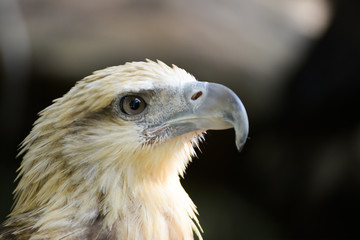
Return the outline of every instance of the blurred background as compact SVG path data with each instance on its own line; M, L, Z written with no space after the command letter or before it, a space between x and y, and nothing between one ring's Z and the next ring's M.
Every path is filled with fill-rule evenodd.
M0 112L1 116L0 219L4 220L12 205L12 192L17 184L13 182L22 157L16 158L18 145L30 131L39 111L51 104L52 100L65 94L75 83L95 70L136 60L159 59L168 64L175 64L191 73L199 80L222 83L235 91L242 100L248 112L250 124L249 140L241 153L236 152L233 130L209 132L198 156L189 167L182 183L198 207L200 221L204 230L204 239L360 239L360 116L359 112L360 94L360 15L355 1L305 0L125 0L87 1L0 0Z

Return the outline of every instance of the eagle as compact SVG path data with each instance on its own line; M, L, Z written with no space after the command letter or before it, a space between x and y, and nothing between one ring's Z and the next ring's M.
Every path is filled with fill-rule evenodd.
M247 139L249 127L247 113L241 101L233 91L223 85L207 82L197 81L194 76L174 65L169 66L160 61L146 60L105 68L77 82L70 91L39 113L39 118L35 122L31 131L22 143L19 155L23 156L17 179L18 184L14 192L15 202L11 212L1 227L0 239L33 240L53 239L60 240L183 240L194 239L195 235L202 240L202 230L198 220L196 207L180 183L180 179L204 136L206 130L216 130L234 128L236 146L240 151Z

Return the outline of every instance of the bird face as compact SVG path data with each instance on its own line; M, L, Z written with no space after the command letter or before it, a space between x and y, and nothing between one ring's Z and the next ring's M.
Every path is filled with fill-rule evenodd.
M191 75L179 68L175 67L171 68L160 62L156 63L149 61L132 63L99 71L81 81L67 94L43 112L43 118L51 119L49 115L57 115L52 118L57 120L56 125L63 125L58 128L66 132L63 141L65 159L79 164L88 161L94 164L103 158L112 159L122 163L127 160L119 160L119 156L149 153L156 155L154 149L159 149L163 156L168 149L172 150L170 154L185 149L190 159L193 154L192 144L196 145L201 133L209 129L225 129L234 127L236 134L236 145L240 151L246 140L248 132L248 121L245 109L239 98L229 89L219 84L198 81ZM83 159L77 159L76 155L82 156ZM84 159L84 152L88 157ZM134 164L133 160L129 165Z
M171 86L165 84L156 86L150 90L122 94L115 103L115 109L121 118L125 121L132 121L141 128L141 135L145 143L149 144L160 143L169 139L180 136L187 133L198 131L204 131L208 129L225 129L235 127L237 133L236 140L236 144L240 150L247 138L248 126L246 112L241 102L235 94L229 89L221 85L207 82L187 82L176 86Z
M120 142L124 148L135 150L145 145L150 146L159 145L170 139L191 133L196 135L209 129L225 129L234 127L236 132L236 144L239 151L246 140L248 132L248 121L245 109L239 98L229 89L219 84L196 81L194 77L183 70L176 67L171 68L162 63L149 62L143 63L131 63L124 66L110 68L97 72L81 82L62 99L71 102L78 101L71 104L73 109L86 108L82 111L77 110L78 114L69 114L75 116L68 128L72 128L77 142L79 136L85 137L89 140L96 136L101 137L103 141L110 138L113 143ZM70 94L73 90L80 98ZM81 94L82 90L88 93ZM122 138L128 139L125 143ZM95 92L91 94L92 88Z

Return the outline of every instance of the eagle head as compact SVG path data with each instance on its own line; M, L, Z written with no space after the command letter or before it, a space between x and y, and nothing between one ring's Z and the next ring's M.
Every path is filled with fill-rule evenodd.
M10 229L19 228L11 234L27 234L32 239L99 239L92 236L104 236L100 239L193 239L193 231L201 238L195 206L180 184L179 178L194 154L194 148L203 138L203 133L209 129L220 129L235 128L237 148L240 150L246 141L248 133L248 119L243 105L234 92L220 84L197 81L192 75L175 66L170 67L159 61L155 62L149 60L145 62L134 62L97 71L80 81L67 93L41 112L32 130L22 144L23 159L19 172L19 184L15 191L16 204L5 225Z

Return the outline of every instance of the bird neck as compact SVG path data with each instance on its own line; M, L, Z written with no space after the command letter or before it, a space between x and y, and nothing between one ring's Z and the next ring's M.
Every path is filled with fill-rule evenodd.
M100 202L103 207L100 214L104 216L104 225L109 228L115 227L116 230L123 239L193 239L193 230L199 237L197 214L195 206L181 185L179 175L182 175L187 164L190 160L194 150L191 141L180 141L176 139L167 143L156 146L146 147L140 151L131 155L130 162L123 159L118 159L117 163L122 162L119 165L115 164L113 168L107 170L104 176L116 181L109 181L99 184L104 187L101 191L103 198ZM127 229L132 229L131 233Z
M193 231L200 237L195 206L181 185L179 175L182 175L186 166L194 152L191 141L182 141L175 139L157 146L145 146L140 151L110 155L112 158L102 159L94 157L103 155L99 153L91 155L85 161L74 156L70 159L54 158L58 161L52 163L57 165L56 170L49 171L45 163L43 169L37 166L41 179L30 184L26 181L28 176L23 176L17 189L18 195L18 201L11 215L14 220L26 212L35 217L32 223L23 223L39 229L37 234L47 236L51 233L65 232L63 230L89 226L100 218L100 227L113 232L121 239L157 239L161 240L174 239L193 239ZM71 173L67 169L72 169Z

